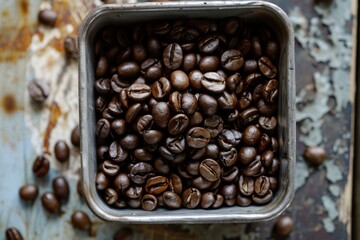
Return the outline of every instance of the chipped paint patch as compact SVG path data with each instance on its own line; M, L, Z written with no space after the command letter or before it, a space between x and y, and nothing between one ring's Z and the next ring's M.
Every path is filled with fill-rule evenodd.
M296 163L295 180L295 190L296 190L305 184L306 180L309 176L309 170L307 164L299 159Z
M340 187L337 185L333 184L329 186L329 190L334 197L339 197L341 192Z
M343 179L342 173L339 167L335 162L334 160L326 160L324 164L326 171L326 177L331 183L335 183Z
M335 226L333 222L339 215L335 202L329 197L329 196L325 195L320 199L322 199L322 203L324 207L328 214L329 215L322 220L323 222L324 227L327 232L334 232L335 230Z

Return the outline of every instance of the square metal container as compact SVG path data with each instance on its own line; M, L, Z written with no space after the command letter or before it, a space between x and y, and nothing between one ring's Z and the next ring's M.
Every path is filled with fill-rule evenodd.
M83 179L83 191L90 209L103 220L129 223L225 223L266 221L279 215L290 205L294 194L295 146L296 137L294 113L295 105L295 77L294 54L294 40L293 29L287 15L276 5L264 1L216 2L178 2L156 3L140 3L128 5L105 5L91 12L85 19L81 27L79 38L80 51L79 72L81 146L82 175ZM139 209L115 209L106 205L97 192L95 185L95 179L97 166L96 153L95 130L94 83L95 79L94 72L94 54L93 49L95 35L106 25L119 23L124 24L129 24L140 21L144 22L159 19L186 18L210 18L215 19L231 17L239 17L247 21L261 23L272 27L280 43L279 80L278 132L280 148L279 158L281 162L280 185L271 202L263 206L256 206L242 207L236 206L210 210L196 209L184 209L174 210L160 209L150 212Z

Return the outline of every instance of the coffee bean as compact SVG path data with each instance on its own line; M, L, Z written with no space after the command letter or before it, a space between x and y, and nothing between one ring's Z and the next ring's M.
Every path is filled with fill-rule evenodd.
M239 174L239 170L237 166L230 166L232 167L223 168L222 171L221 176L221 180L227 182L231 182L235 181L238 177Z
M215 197L215 201L211 207L214 209L221 207L223 205L224 199L222 195L218 194L216 194Z
M239 114L239 119L241 123L241 124L246 126L251 123L255 122L259 117L259 112L257 108L251 107L253 108L249 108L243 111Z
M184 114L177 114L169 120L168 127L168 132L172 135L178 135L184 132L186 129L188 125L189 121L188 117Z
M231 92L235 92L238 87L240 86L241 80L241 75L239 73L235 73L235 74L229 76L226 80L226 88ZM238 89L240 90L236 93L240 94L242 91L242 89Z
M182 201L180 197L177 193L169 191L167 191L163 193L162 197L165 205L169 208L173 209L177 209L181 207Z
M251 205L252 201L250 197L246 197L242 196L239 192L236 197L236 204L239 206L246 207L250 205Z
M274 103L277 99L278 95L278 81L274 79L270 79L263 87L263 94L262 94L265 100L270 103Z
M111 143L108 151L109 157L115 162L122 162L126 160L128 156L128 151L122 147L120 141L115 141Z
M189 80L190 87L196 90L201 90L202 88L201 80L203 79L203 74L198 70L194 70L190 72L188 76Z
M210 133L206 129L199 127L194 127L189 130L186 135L186 142L190 147L197 148L204 148L208 143L210 139Z
M103 162L102 166L102 170L106 175L110 176L114 176L119 172L120 168L120 166L116 164L109 160L107 160Z
M31 80L27 86L28 91L31 98L31 99L35 101L35 102L42 103L46 100L50 92L49 85L46 83L40 80L36 79L32 80Z
M71 223L73 227L73 228L86 231L90 231L91 229L91 221L89 217L85 212L78 210L77 210L73 212L71 216Z
M189 122L188 127L192 127L197 126L201 124L203 120L203 117L201 113L197 111L195 113L189 116Z
M37 185L33 184L27 184L23 186L22 186L19 191L19 195L22 200L29 201L33 201L37 198L38 194L38 189Z
M202 79L201 82L202 86L208 91L214 93L218 93L222 92L225 88L226 84L225 78L216 72L208 72L204 74Z
M326 152L322 147L318 147L314 146L315 147L306 147L303 154L306 160L312 165L318 166L319 165L323 163L327 156Z
M288 236L292 232L293 226L293 220L288 216L281 216L280 219L279 217L275 223L273 231L279 237L284 237Z
M70 35L69 35L65 37L64 42L64 51L66 55L66 57L72 59L76 59L78 57L78 53L77 40L76 38Z
M267 203L271 201L273 194L273 193L270 189L265 195L261 197L256 195L252 195L252 201L257 204L262 205Z
M201 201L201 207L205 209L209 208L210 207L214 204L215 200L215 198L214 193L210 192L209 192L202 194Z
M140 68L138 64L134 61L127 61L120 64L117 69L117 72L120 78L136 78L140 73Z
M205 148L206 148L206 157L208 158L217 159L219 155L220 150L219 149L218 145L213 143L208 143L210 144L207 144Z
M240 69L243 65L244 63L244 59L240 51L233 49L232 49L224 52L221 56L221 63L223 67L227 70L232 71L236 71Z
M154 82L151 87L151 91L153 96L156 100L163 100L170 94L171 90L171 85L168 79L164 77L161 77L158 81Z
M277 121L276 117L272 116L273 117L259 117L259 120L258 120L260 128L267 132L272 132L276 129L277 125Z
M183 135L180 135L176 136L171 136L167 138L165 143L167 148L172 152L175 153L180 153L184 151L185 149L185 139Z
M244 68L243 68L245 73L248 74L254 73L256 72L258 68L258 64L256 60L252 59L249 59L244 62Z
M183 71L187 73L188 73L195 69L197 64L197 58L195 53L189 53L184 56L183 65Z
M218 102L219 106L221 109L230 110L234 109L236 107L238 99L234 93L231 94L226 91L223 91L219 98L218 97Z
M42 156L38 156L35 160L33 164L32 170L36 177L42 177L46 175L49 170L50 164L49 160L46 157Z
M108 205L113 205L118 199L118 193L112 188L106 188L104 192L104 196L105 200Z
M240 193L245 196L251 196L254 192L255 189L254 184L254 179L251 177L249 177L241 175L238 182Z
M221 151L219 154L219 159L222 164L227 167L233 166L236 162L238 158L238 154L235 148L231 148L230 150L226 151Z
M80 132L79 125L76 125L73 129L71 133L71 142L74 146L79 147L80 147Z
M277 109L277 105L276 105L272 103L268 103L266 102L262 99L260 99L257 105L257 107L259 111L260 114L266 117L270 117L274 115L275 114Z
M187 89L188 89L189 85L189 79L186 73L180 70L176 70L171 73L170 78L171 85L174 89L179 91L183 91Z
M133 104L127 111L125 116L126 122L127 123L129 124L133 122L139 115L142 110L142 107L140 103L135 103L137 104Z
M135 199L134 198L128 199L127 203L130 208L140 208L141 206L141 197Z
M187 188L182 194L182 199L184 207L191 209L196 208L199 204L201 200L201 194L199 190L195 188Z
M109 65L108 61L106 57L102 56L98 61L96 68L96 70L95 74L96 78L100 78L105 77L108 75L109 69Z
M133 238L133 234L134 236L132 229L130 228L124 227L126 228L122 228L117 231L116 232L114 235L113 240L132 240Z
M216 99L209 95L205 94L201 94L198 99L198 104L199 108L205 115L210 116L215 115L218 109L218 104L216 100Z
M158 204L157 198L154 195L150 194L146 194L142 197L141 204L142 208L147 211L154 211Z
M181 48L179 44L173 43L168 45L167 45L163 53L163 62L166 67L171 70L174 70L179 69L182 64L183 60L183 53Z
M153 176L154 175L154 171L153 167L149 164L144 162L140 162L138 163L137 163L131 168L130 175L129 175L132 181L137 184L144 184L148 178Z
M55 26L58 15L55 11L48 9L43 9L45 10L40 10L38 16L38 21L42 24L50 27L54 27Z
M210 54L216 51L218 48L220 44L220 42L219 38L215 35L209 35L205 37L204 37L199 41L198 46L199 50L203 53L206 54Z
M231 206L235 204L236 197L237 193L237 189L235 185L236 184L230 184L228 185L224 185L221 189L221 194L224 198L225 204L229 206Z
M95 101L95 107L96 111L101 113L101 112L105 111L105 110L108 105L108 100L103 97L99 96Z
M165 102L159 102L153 106L152 109L152 114L154 121L160 128L164 128L168 126L168 123L170 119L170 109L167 103Z
M218 136L219 134L223 129L223 120L220 116L216 115L211 116L213 117L209 117L204 120L204 126L206 129L210 134L211 138L214 138Z
M272 161L274 157L274 155L272 151L268 150L264 152L261 155L261 161L263 166L268 167L272 165Z
M7 228L5 232L6 239L9 240L22 240L24 239L19 230L13 227L9 228Z
M261 57L258 61L258 64L259 68L263 75L269 78L274 78L276 76L277 72L276 68L273 64L270 59L264 56L265 57Z
M169 181L166 177L162 176L156 176L150 178L146 181L145 188L146 192L157 195L162 193L168 189L169 185Z
M262 168L262 164L261 163L260 158L253 160L243 171L243 174L246 176L258 176L261 172Z
M239 161L246 166L250 164L255 158L257 154L256 149L254 147L250 147L244 146L245 147L241 147L238 153Z
M186 156L186 154L187 153L183 152L177 154L170 151L166 147L162 146L159 149L160 156L161 156L165 159L175 164L177 164L181 163L185 160Z
M120 145L124 148L128 150L130 150L134 149L138 146L139 142L140 141L138 136L134 134L125 134L120 140Z
M216 181L220 176L221 172L221 169L219 165L215 160L211 159L205 159L200 163L199 170L200 174L206 179L212 182Z
M178 194L180 194L182 192L183 186L181 178L177 175L172 173L173 174L170 174L169 182L169 186L170 190Z
M41 202L44 209L51 213L59 213L61 206L60 202L59 201L54 194L49 192L45 192L42 196L41 198Z
M61 177L55 177L57 178L53 179L52 185L54 193L55 196L60 200L66 200L69 196L70 188L69 190L69 185L66 179L65 178L60 176Z
M241 137L241 133L235 130L231 130L225 129L219 134L217 141L220 147L226 150L230 150L233 147L237 146L240 142L242 135Z
M96 126L96 135L101 139L106 139L108 136L109 135L111 126L109 121L107 119L101 118L103 119L98 120Z
M157 149L156 143L157 144L162 140L163 136L162 132L161 132L157 130L147 130L142 133L143 138L144 142L145 142L149 145L146 145L147 149L151 152L150 147L153 148Z
M255 193L259 196L263 196L269 191L270 187L270 183L268 177L264 176L260 176L255 179L254 187Z
M270 191L271 189L274 193L278 188L278 181L276 177L269 177L270 187Z
M256 145L259 141L261 136L261 132L259 128L254 125L251 125L246 128L245 129L242 136L242 139L247 145L252 146Z
M213 72L217 70L218 70L220 61L219 62L219 58L216 56L202 56L199 62L199 69L202 73Z
M102 172L98 172L96 176L96 181L95 179L96 185L97 190L102 190L106 189L109 185L110 182L108 177Z
M141 83L134 83L128 88L127 93L128 98L134 101L138 102L143 101L151 96L151 89L147 84Z

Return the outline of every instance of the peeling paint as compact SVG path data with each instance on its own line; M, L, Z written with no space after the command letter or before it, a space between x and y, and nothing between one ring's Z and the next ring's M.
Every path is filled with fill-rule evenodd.
M328 232L334 232L335 230L335 226L333 221L339 216L339 212L338 211L335 203L329 196L325 195L321 198L324 207L328 214L328 216L323 219L324 229Z
M326 177L331 183L335 183L343 179L342 173L339 167L335 162L334 160L326 160L324 164L326 171Z
M329 190L334 197L339 197L341 192L340 187L337 185L333 184L329 186Z
M295 190L296 190L305 184L306 180L309 176L309 170L307 164L303 161L298 160L296 163L295 180Z

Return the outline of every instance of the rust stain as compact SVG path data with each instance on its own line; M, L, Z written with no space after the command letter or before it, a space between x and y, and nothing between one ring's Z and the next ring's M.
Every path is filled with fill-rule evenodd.
M49 150L49 146L51 133L54 127L56 126L57 122L58 119L61 114L61 110L59 106L56 102L52 102L50 106L50 116L48 124L46 130L44 139L44 143L43 147L44 149L44 153L47 154L51 155L50 151Z
M19 0L20 4L19 2L20 6L20 9L23 16L27 16L29 9L29 5L28 0Z
M55 49L60 52L63 52L64 50L64 39L63 37L61 38L56 38L52 39L49 43L49 46L51 46Z
M72 13L74 10L70 5L68 1L54 1L53 4L53 10L57 12L58 13L58 17L56 23L56 27L58 27L63 33L66 32L65 29L67 24L71 24L74 28L74 34L77 34L79 23L78 24L74 18L73 19ZM65 37L67 36L62 36Z
M5 113L10 114L14 113L17 109L18 108L17 105L15 97L11 94L8 94L4 96L2 100L2 106L5 112Z
M14 31L13 28L6 28L8 27L3 28L3 29L0 34L0 60L5 61L13 61L17 59L22 56L23 56L23 54L28 48L32 40L32 36L37 32L34 29L29 27L24 26L19 29L17 33L13 34L8 34Z

